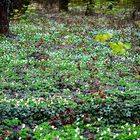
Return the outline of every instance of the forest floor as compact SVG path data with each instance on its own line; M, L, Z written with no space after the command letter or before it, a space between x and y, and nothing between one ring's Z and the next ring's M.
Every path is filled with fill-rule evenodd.
M64 140L62 139L73 140L89 139L106 140L112 139L119 140L129 140L140 139L140 31L139 20L135 21L127 20L128 16L118 16L121 12L115 16L110 14L109 11L104 15L101 13L90 16L85 16L81 14L52 13L32 12L29 11L19 19L12 20L10 27L12 32L19 36L15 39L0 37L0 120L0 140L30 139L43 140Z

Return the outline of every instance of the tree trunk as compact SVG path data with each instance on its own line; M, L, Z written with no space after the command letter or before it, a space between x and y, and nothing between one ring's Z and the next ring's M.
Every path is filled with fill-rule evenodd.
M132 14L132 20L135 20L136 16L136 15L138 12L139 10L140 12L140 0L133 0L133 4L135 9L134 10Z
M69 1L67 0L59 0L59 10L62 11L66 11L67 13L68 9L68 5Z
M95 1L93 0L88 0L87 7L85 14L87 16L93 14L93 10L95 3Z
M0 5L0 34L3 35L7 35L9 32L9 17L8 19L9 11L10 1L8 0L1 0Z

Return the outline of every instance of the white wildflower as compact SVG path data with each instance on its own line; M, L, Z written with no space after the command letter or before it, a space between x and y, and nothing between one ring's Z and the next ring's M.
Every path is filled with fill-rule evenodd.
M58 136L56 136L56 139L60 140L60 137Z
M55 130L58 129L53 126L50 127Z
M114 135L113 138L116 138L118 136Z
M22 126L22 129L25 128L25 124L22 124L21 128Z
M128 126L130 124L127 123L124 125Z
M110 128L107 128L107 131L110 132L111 131Z
M103 134L105 133L101 133L101 136L105 135Z
M40 130L43 130L42 126L41 128L40 126Z
M80 123L81 122L77 122L76 125L79 125Z
M135 136L137 133L137 131L134 131Z
M133 124L133 127L136 127L136 124Z
M69 38L69 35L67 35L64 37L65 39Z
M88 127L92 125L90 124L85 125Z
M99 121L103 120L102 119L102 116L101 118L96 119Z
M103 131L103 134L107 134L107 132L105 131Z
M80 130L78 126L75 130L76 133L79 134L80 134Z
M120 135L118 134L117 132L116 137Z
M96 132L98 133L99 132L99 128L97 128Z

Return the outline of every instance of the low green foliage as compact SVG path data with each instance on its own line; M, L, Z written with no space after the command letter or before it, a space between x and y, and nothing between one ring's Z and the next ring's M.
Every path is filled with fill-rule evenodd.
M70 16L66 14L59 14L52 17L48 14L44 14L43 18L33 12L28 18L22 18L19 22L15 21L11 23L11 28L13 32L17 33L19 38L14 40L8 38L0 37L0 110L1 118L0 127L0 139L59 139L89 139L90 136L95 139L135 139L140 137L139 131L140 111L139 78L139 55L134 48L139 33L137 29L128 27L120 30L105 28L101 28L91 25L95 22L92 17ZM24 16L26 17L27 12Z

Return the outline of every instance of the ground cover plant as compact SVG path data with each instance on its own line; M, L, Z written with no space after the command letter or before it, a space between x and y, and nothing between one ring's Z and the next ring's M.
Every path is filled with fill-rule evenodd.
M114 24L108 16L98 16L98 18L91 16L87 17L82 15L76 15L64 13L46 13L38 11L32 11L28 10L20 19L11 21L10 30L18 35L15 39L0 37L0 124L0 139L4 140L17 139L26 140L24 139L47 140L61 140L65 139L72 140L90 139L105 140L111 139L120 140L129 140L140 139L140 51L139 47L140 33L139 27L134 23L125 24L122 29L119 24Z

